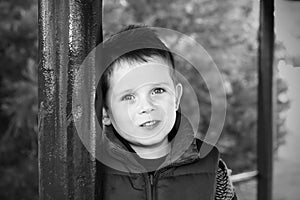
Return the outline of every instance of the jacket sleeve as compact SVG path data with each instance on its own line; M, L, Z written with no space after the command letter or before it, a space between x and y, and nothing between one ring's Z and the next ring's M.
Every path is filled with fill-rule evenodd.
M218 168L216 178L216 187L215 200L237 200L237 197L235 193L233 185L230 179L230 172L232 170L229 170L223 160L220 159L218 164Z

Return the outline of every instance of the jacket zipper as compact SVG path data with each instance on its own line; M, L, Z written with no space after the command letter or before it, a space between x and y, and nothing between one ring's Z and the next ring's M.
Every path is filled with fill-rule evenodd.
M198 159L191 159L193 160L188 160L179 164L172 164L168 166L162 168L158 170L153 173L148 174L148 178L150 185L149 192L150 190L148 198L150 200L156 200L155 193L155 188L154 184L155 182L155 178L158 174L168 170L169 169L178 165L180 165L194 162Z
M154 200L154 196L155 198L154 193L154 177L153 173L150 173L149 175L150 189L150 200Z

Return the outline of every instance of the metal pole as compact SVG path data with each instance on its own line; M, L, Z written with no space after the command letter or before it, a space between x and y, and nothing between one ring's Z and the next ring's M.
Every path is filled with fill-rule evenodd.
M74 89L74 77L79 66L89 52L97 43L102 41L102 0L89 1L85 0L38 0L39 40L39 116L39 199L95 199L95 189L97 184L96 175L96 161L85 148L82 144L76 132L72 118L72 92ZM94 145L95 132L89 133L90 144ZM94 79L92 72L89 78ZM94 109L91 103L90 110Z
M259 81L258 86L258 116L257 149L258 179L258 183L257 200L272 200L272 187L273 165L273 135L275 130L273 121L273 113L275 104L274 101L274 90L273 61L274 39L274 0L260 0L260 21L259 38L258 77Z

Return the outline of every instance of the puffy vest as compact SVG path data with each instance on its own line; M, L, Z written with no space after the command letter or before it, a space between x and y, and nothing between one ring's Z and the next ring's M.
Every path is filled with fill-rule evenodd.
M112 137L111 130L108 129L107 140L103 140L103 160L109 160L115 167L111 167L101 162L97 162L97 180L99 187L96 189L97 199L102 200L214 200L216 188L216 176L218 168L219 156L219 152L216 147L207 144L195 138L191 126L189 122L183 119L181 125L172 141L172 148L164 163L153 173L148 173L142 170L144 169L125 148L117 137ZM203 157L199 152L201 146L210 148L209 153Z
M154 175L150 175L147 173L128 173L113 169L101 163L98 163L98 177L100 182L100 186L97 191L99 200L214 200L216 174L219 157L218 149L214 148L208 155L203 158L201 158L192 154L186 159L164 167L157 170Z

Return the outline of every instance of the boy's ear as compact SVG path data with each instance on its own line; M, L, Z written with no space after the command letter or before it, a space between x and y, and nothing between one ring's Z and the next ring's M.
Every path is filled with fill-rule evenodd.
M183 91L182 84L180 83L178 83L175 88L175 95L176 99L175 106L176 111L178 110L180 103L180 102L182 95Z
M106 125L107 126L111 124L111 121L107 112L105 108L103 108L102 111L102 124Z

